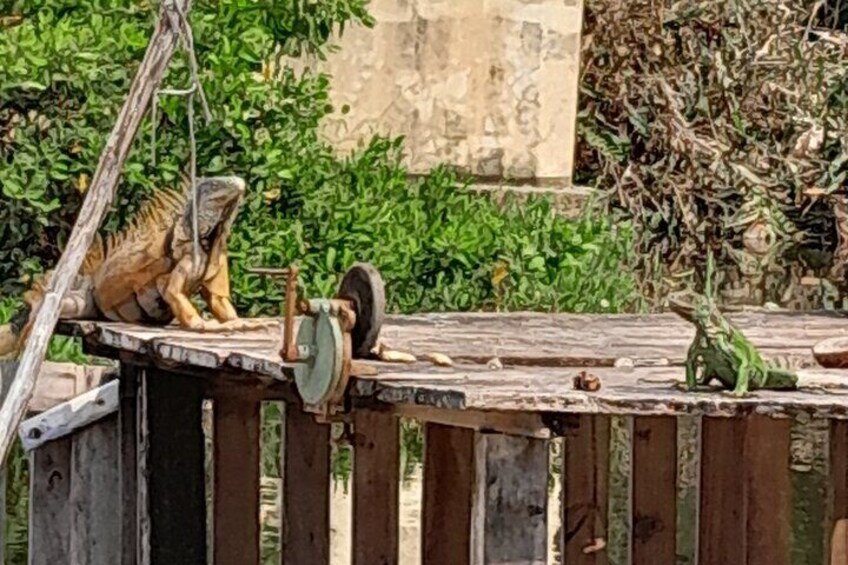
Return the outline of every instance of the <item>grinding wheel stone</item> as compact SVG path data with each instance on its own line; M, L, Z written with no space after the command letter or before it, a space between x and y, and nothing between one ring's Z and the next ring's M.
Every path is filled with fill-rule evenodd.
M385 315L386 306L384 284L379 272L372 265L365 263L356 263L346 273L339 287L338 298L347 299L354 303L356 315L356 323L351 333L352 357L357 358L367 358L376 343Z

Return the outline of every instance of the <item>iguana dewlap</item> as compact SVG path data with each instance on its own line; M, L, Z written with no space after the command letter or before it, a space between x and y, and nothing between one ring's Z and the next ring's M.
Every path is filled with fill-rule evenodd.
M60 319L98 319L136 323L166 324L176 319L181 327L201 330L216 328L223 322L233 327L238 318L230 299L227 257L227 240L245 192L245 183L240 177L197 178L198 231L199 247L197 257L193 253L191 193L187 184L182 191L162 190L144 204L129 226L117 234L95 239L74 282L62 301ZM36 281L25 297L29 312L12 324L13 333L25 337L33 312L42 299L52 271L48 271L41 280ZM199 291L215 320L205 321L192 304L189 298ZM18 332L26 317L30 318L22 332ZM0 354L8 353L0 342Z

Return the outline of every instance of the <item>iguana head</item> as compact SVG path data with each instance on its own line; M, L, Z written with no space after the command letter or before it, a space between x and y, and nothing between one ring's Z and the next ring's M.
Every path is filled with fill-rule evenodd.
M221 177L202 177L197 179L198 227L199 239L211 243L222 235L226 237L238 212L245 190L245 183L242 178L235 176L223 176ZM191 227L192 209L190 191L185 219Z
M691 323L698 324L705 324L709 320L712 309L711 301L706 296L689 291L681 291L683 292L674 293L669 296L669 307L672 311Z

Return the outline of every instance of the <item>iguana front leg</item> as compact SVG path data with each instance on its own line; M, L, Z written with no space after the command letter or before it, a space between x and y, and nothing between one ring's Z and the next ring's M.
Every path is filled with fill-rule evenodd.
M182 328L197 329L204 329L206 324L192 304L186 292L188 279L193 267L191 257L187 256L181 259L169 275L162 296Z

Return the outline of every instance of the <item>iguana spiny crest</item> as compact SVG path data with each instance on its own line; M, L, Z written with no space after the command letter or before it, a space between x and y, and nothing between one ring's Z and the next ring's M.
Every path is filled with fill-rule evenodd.
M96 238L89 249L79 273L62 301L60 318L100 319L126 322L167 324L175 318L182 327L194 329L217 329L223 321L227 328L239 329L238 318L230 299L227 257L227 240L245 192L245 183L240 177L198 177L196 190L199 252L196 258L193 252L193 205L189 183L184 180L182 190L162 189L142 206L127 227L116 234ZM34 312L44 296L52 271L48 271L43 278L35 281L24 297L28 308L5 331L5 340L0 332L0 355L19 349L32 321ZM199 291L214 317L214 322L202 319L189 298ZM16 336L14 345L10 346L10 335Z

